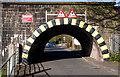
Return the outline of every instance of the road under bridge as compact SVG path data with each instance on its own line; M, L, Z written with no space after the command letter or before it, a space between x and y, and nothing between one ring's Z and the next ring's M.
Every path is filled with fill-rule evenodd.
M52 77L60 76L60 77L65 75L66 77L77 76L87 76L88 74L88 77L91 76L95 77L99 75L101 77L116 77L117 73L115 72L113 72L105 68L95 65L97 64L88 63L90 62L83 60L85 59L81 56L81 52L80 51L72 50L68 48L63 48L59 46L56 46L52 47L46 47L44 51L45 53L44 57L40 63L33 64L27 65L23 65L19 71L18 77L19 76L46 76L50 77L54 76ZM94 58L93 60L95 60Z

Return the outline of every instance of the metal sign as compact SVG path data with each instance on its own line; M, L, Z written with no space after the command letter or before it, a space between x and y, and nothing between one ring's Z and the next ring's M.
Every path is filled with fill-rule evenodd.
M68 18L77 18L77 16L73 9L72 8L70 12L67 17Z
M61 9L57 15L56 18L66 18L66 16L62 9Z
M32 22L33 18L33 16L31 15L22 15L22 20L23 24L25 22Z

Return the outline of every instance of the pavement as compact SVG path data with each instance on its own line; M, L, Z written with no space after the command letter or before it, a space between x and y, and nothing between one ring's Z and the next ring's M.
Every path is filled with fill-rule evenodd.
M117 75L119 75L119 77L120 77L120 62L118 63L108 62L110 61L106 62L98 61L95 59L91 57L83 57L81 58L85 60L84 61L88 62L88 63L100 68L102 68ZM71 48L70 50L72 50Z
M120 66L118 66L118 63L107 62L103 62L95 60L94 58L88 57L82 57L85 61L91 64L100 68L102 68L108 71L116 74L117 76L119 71L120 72L118 69Z

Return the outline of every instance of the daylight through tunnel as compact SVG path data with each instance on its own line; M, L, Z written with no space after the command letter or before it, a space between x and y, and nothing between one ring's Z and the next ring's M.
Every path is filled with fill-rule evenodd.
M109 52L106 44L104 40L98 32L90 25L89 25L86 23L82 21L75 19L61 18L63 19L57 19L47 22L47 23L40 26L35 30L31 36L27 39L26 44L24 47L22 54L22 59L23 63L34 63L41 62L41 61L43 58L44 54L44 50L45 46L49 40L53 37L61 34L65 34L70 35L76 38L80 43L82 47L82 51L80 52L82 52L81 56L89 56L91 52L93 43L93 39L95 39L100 48L102 52L103 59L105 60L109 58Z
M82 48L82 52L84 52L80 55L85 56L89 56L91 52L92 49L93 39L91 35L83 29L80 28L76 26L68 25L63 25L61 26L55 26L49 29L48 29L44 32L37 38L36 39L31 48L29 54L28 60L30 63L34 63L41 62L42 59L44 55L44 49L46 44L51 38L60 34L67 34L72 36L78 39L81 44Z

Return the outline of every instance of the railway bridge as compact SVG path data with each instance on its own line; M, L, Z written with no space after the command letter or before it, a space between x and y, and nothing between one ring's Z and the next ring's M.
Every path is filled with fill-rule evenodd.
M44 57L45 52L45 47L49 40L53 37L58 36L56 35L66 34L75 37L80 43L82 47L81 54L79 54L83 57L91 57L99 61L104 61L109 59L110 57L110 52L112 52L119 51L120 43L119 38L120 40L120 29L119 25L120 10L118 6L117 8L118 4L115 6L113 5L117 4L112 0L110 1L106 0L102 3L101 0L97 2L92 1L88 2L73 2L70 0L70 2L64 1L66 2L27 2L11 1L13 2L5 1L1 0L0 7L0 64L2 64L0 68L0 70L4 67L7 72L7 75L10 75L11 71L15 68L14 66L17 66L17 63L20 64L22 60L22 64L25 64L25 70L27 65L31 70L31 65L37 63L40 65ZM66 16L72 8L75 12L78 17L79 18L59 18L55 19L60 9L61 9L65 12ZM27 20L24 20L26 16L31 19ZM21 44L18 51L18 46L16 45ZM66 52L70 55L72 54L66 51ZM5 65L7 65L7 71L5 66ZM14 59L18 59L16 60L14 61ZM55 55L59 56L58 54ZM12 64L9 63L13 62ZM13 65L14 68L12 68ZM14 72L11 73L14 74ZM79 55L74 55L77 56Z

